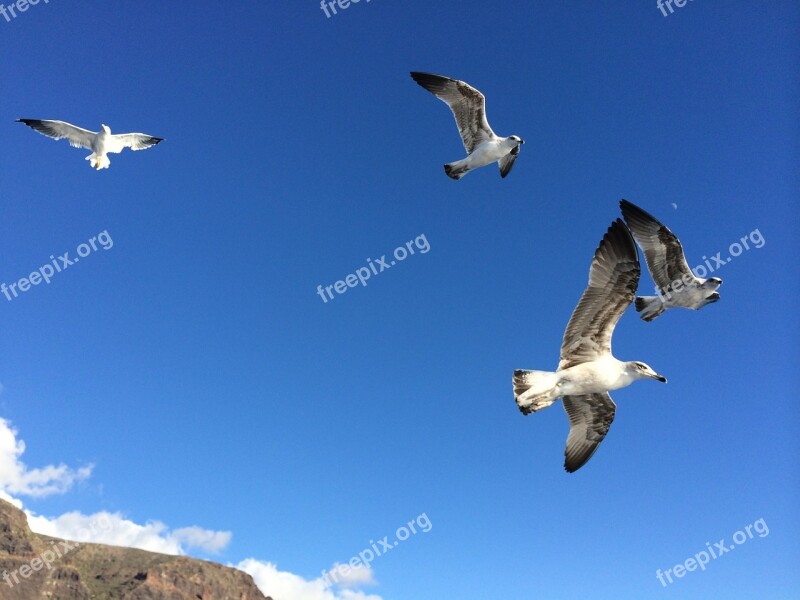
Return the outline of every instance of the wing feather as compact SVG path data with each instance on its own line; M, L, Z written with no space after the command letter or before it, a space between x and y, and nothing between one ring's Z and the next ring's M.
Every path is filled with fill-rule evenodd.
M96 136L96 132L92 132L62 121L55 120L17 119L17 122L21 122L42 134L55 140L66 139L72 147L81 148L92 149L92 144Z
M516 159L519 154L520 148L519 144L512 149L509 153L499 160L499 165L501 177L504 178L509 174L514 165Z
M492 130L487 121L485 107L485 97L481 92L463 81L428 73L412 72L411 76L418 84L432 93L447 104L453 113L466 151L471 154L480 143L497 137ZM513 159L509 162L513 165Z
M670 230L651 215L637 206L625 200L621 200L620 205L623 216L638 245L642 248L647 266L656 285L663 290L669 290L671 285L675 281L690 277L697 286L701 283L693 274L686 260L682 245L678 239Z
M616 219L609 228L596 250L590 270L589 283L571 317L563 337L559 370L596 359L600 356L611 353L611 336L618 320L634 299L640 275L640 269L637 249L630 232L621 219Z
M570 422L570 431L567 439L565 451L565 469L569 472L574 472L585 464L593 455L606 435L614 418L616 406L608 393L595 393L595 394L567 396L563 397L563 404Z
M130 148L135 151L146 149L158 144L164 139L141 133L126 133L124 134L114 134L106 138L105 145L106 152L119 153L126 148Z

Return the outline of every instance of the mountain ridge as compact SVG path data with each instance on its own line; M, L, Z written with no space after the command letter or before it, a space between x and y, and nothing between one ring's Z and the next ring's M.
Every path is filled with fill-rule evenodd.
M79 543L34 533L30 530L25 513L10 503L0 499L0 600L37 600L45 598L56 600L273 600L261 593L249 574L217 563L188 557L163 554L137 549L90 543Z

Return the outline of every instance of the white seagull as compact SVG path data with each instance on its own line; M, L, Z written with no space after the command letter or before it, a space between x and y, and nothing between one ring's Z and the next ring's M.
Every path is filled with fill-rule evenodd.
M505 178L511 170L524 142L519 136L499 137L494 133L488 123L485 110L485 98L482 93L463 81L429 73L411 72L411 77L419 84L448 105L453 113L465 148L469 155L464 159L443 165L448 177L458 180L472 170L498 161L501 177Z
M635 298L635 307L645 321L652 321L668 308L681 307L697 310L720 299L720 294L716 291L723 282L720 278L712 277L707 279L695 277L687 263L681 243L669 229L644 210L623 199L620 203L621 210L626 222L638 244L642 249L648 269L657 287L657 296L641 296Z
M93 132L62 121L54 120L17 119L17 122L21 122L42 134L56 140L66 138L72 147L89 149L93 152L85 159L90 161L91 167L98 170L109 167L110 163L107 153L119 153L126 148L130 148L135 151L149 148L164 140L147 134L136 133L112 134L110 128L103 123L101 132Z
M565 470L573 473L589 460L607 433L614 418L616 406L607 391L626 387L636 380L650 378L666 383L666 379L644 363L636 361L624 362L617 360L611 353L611 337L618 320L633 300L640 275L638 254L633 238L621 219L617 219L609 228L596 251L590 268L589 283L571 317L563 338L560 361L556 372L516 370L513 377L515 400L521 411L526 415L549 406L561 397L570 422L570 428L565 451Z

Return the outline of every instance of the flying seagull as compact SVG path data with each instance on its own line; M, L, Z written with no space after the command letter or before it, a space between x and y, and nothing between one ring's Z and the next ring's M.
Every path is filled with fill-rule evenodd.
M463 81L429 73L411 72L411 77L419 84L448 105L453 113L468 156L464 159L443 165L448 177L458 180L472 170L495 162L499 163L501 177L505 178L511 170L524 142L521 138L515 135L503 138L496 135L488 124L485 109L485 98L482 93Z
M681 243L671 231L651 215L635 205L623 199L620 203L621 211L628 226L643 252L648 269L656 285L658 296L641 296L635 298L635 307L645 321L652 321L668 308L681 307L697 310L720 299L720 294L716 291L723 282L720 278L714 277L706 279L695 277L687 263Z
M21 122L42 134L56 140L66 138L72 147L85 148L93 152L85 159L90 161L91 167L98 170L109 167L110 163L107 153L119 153L126 148L130 148L135 151L149 148L164 140L147 134L136 133L112 134L110 128L103 123L101 132L93 132L62 121L54 120L17 119L17 122Z
M589 283L571 317L564 334L557 372L515 370L513 377L515 400L520 410L526 415L549 406L561 397L570 422L570 428L565 451L565 470L573 473L589 460L606 435L614 418L616 406L607 391L626 387L636 380L650 378L666 383L666 379L644 363L636 361L624 362L618 360L611 354L611 338L617 322L633 300L640 275L638 254L633 238L621 219L617 219L609 228L596 251L590 268Z

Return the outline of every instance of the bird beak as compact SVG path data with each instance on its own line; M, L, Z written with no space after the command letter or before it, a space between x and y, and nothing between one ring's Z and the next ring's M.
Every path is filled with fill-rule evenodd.
M652 377L663 383L667 383L667 378L659 374L656 374L652 376Z
M525 141L521 139L520 142L520 144L524 144L525 142Z

